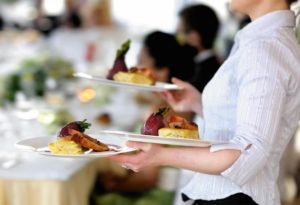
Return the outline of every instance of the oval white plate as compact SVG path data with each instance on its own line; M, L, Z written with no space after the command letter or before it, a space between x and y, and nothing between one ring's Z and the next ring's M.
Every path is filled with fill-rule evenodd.
M38 153L43 155L55 157L79 158L93 158L106 157L115 155L123 153L127 153L131 152L136 151L136 149L130 148L125 146L126 138L107 133L101 132L103 133L95 134L87 134L90 136L97 139L102 142L108 145L113 150L109 151L101 152L88 151L84 154L70 155L57 154L53 154L49 151L48 147L48 143L52 142L57 138L55 137L40 137L30 138L19 141L15 144L15 147L19 149Z
M160 144L171 145L182 146L201 147L208 147L214 144L223 144L227 142L214 141L210 140L204 140L186 139L167 137L155 136L138 134L134 133L118 131L110 131L106 130L108 131L102 131L102 133L105 133L110 134L114 136L122 136L126 138L129 141L143 142L150 143Z
M174 84L173 84L158 82L157 81L155 85L146 85L130 83L116 81L107 79L102 77L90 75L90 74L80 72L78 73L74 73L73 76L75 77L87 79L96 81L102 84L107 85L121 87L130 88L148 91L159 92L165 91L168 90L180 90L181 88Z

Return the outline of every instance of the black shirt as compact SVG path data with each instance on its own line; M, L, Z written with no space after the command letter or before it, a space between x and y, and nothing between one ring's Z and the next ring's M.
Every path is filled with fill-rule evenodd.
M201 61L197 62L196 63L194 74L194 75L190 82L195 87L202 93L206 85L212 78L217 71L221 64L220 63L218 59L215 55L212 55L207 58Z

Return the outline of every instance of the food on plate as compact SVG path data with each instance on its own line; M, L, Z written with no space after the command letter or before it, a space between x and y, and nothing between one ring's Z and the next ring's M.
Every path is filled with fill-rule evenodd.
M128 70L125 60L125 56L128 51L129 50L131 41L129 40L126 41L126 42L122 44L121 48L117 50L116 57L113 66L110 70L107 76L107 79L112 80L114 75L119 72L127 72Z
M158 135L158 130L164 127L165 127L165 116L167 113L169 109L166 107L162 108L161 108L156 112L151 114L147 119L143 127L142 126L141 134L148 135Z
M133 67L127 72L120 72L116 73L113 77L114 80L122 82L133 83L139 84L154 85L156 81L154 75L154 74L151 69L145 68L141 68Z
M199 139L198 130L194 130L179 128L163 128L159 130L159 136L168 137L182 138L189 139Z
M113 80L121 82L132 83L139 84L154 85L156 81L154 74L152 70L147 68L141 68L133 67L129 69L128 68L125 61L125 57L130 47L130 40L129 40L122 44L121 48L117 50L116 56L113 67L110 70L106 78L110 80Z
M108 146L93 138L85 134L84 133L85 130L89 128L91 124L86 122L86 120L82 120L84 121L75 121L68 124L61 129L57 138L55 142L49 143L49 147L52 154L83 154L85 150L86 151L89 150L93 150L98 152L107 151L109 150Z
M60 131L58 135L58 137L66 137L70 136L70 130L76 130L83 133L87 129L91 126L91 124L86 122L86 120L82 120L84 121L76 121L69 123L63 127Z
M83 154L84 150L83 150L82 146L81 146L75 142L71 140L67 140L62 138L58 138L55 142L49 143L48 146L49 147L52 154Z
M170 137L174 137L192 139L199 139L198 128L198 127L194 122L190 122L188 121L184 118L179 116L174 116L174 115L170 117L169 117L167 121L167 127L166 127L159 129L159 136Z
M184 138L189 139L199 139L198 128L197 124L193 123L195 122L190 122L184 118L179 116L174 115L170 116L166 116L167 112L168 112L168 108L161 108L158 112L151 114L146 121L141 131L142 134L149 135L156 135L166 137Z

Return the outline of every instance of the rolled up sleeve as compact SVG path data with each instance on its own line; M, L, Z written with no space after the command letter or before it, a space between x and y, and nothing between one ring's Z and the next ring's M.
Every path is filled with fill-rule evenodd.
M214 152L226 149L233 149L242 151L240 157L227 169L220 174L229 179L239 186L241 186L250 180L267 164L271 150L276 138L281 120L282 112L286 96L286 85L285 84L287 76L283 75L282 69L285 69L284 65L284 61L281 57L281 51L280 47L273 44L261 42L257 42L250 46L241 58L237 73L237 81L239 88L237 99L236 127L234 136L228 144L212 146L210 151ZM257 55L262 49L265 50L264 55Z

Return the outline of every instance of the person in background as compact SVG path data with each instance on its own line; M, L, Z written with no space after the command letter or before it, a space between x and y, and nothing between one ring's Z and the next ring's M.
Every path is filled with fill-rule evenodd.
M0 31L4 29L4 22L2 17L0 15Z
M187 46L180 45L176 39L174 35L166 33L159 31L155 31L148 34L145 38L139 56L138 62L139 66L148 68L152 69L158 81L167 83L171 83L171 78L174 77L178 78L184 81L188 81L193 77L195 64L193 59L197 51L191 47ZM152 106L153 105L149 112L153 112L159 108L167 106L166 102L158 96L153 98ZM192 117L192 113L176 113L189 119L193 118Z
M202 4L197 5L192 5L187 7L180 11L179 15L180 17L178 26L177 30L178 36L180 41L189 45L193 47L197 50L197 54L195 58L196 67L195 68L195 73L193 77L190 81L200 92L203 92L204 88L214 75L220 66L220 62L213 49L215 40L217 36L219 28L220 23L218 18L214 10L207 6Z
M139 66L149 68L153 70L156 76L158 81L163 82L171 82L171 78L174 77L178 78L184 81L188 81L193 75L194 64L193 59L194 54L195 56L195 51L191 48L186 47L179 44L174 36L170 34L159 31L154 31L147 35L144 40L143 45L139 54L138 62Z
M194 205L204 204L211 205L217 204L244 205L281 205L277 182L279 171L279 162L286 147L297 128L300 117L300 46L295 35L295 13L289 9L294 0L231 0L230 5L233 10L250 16L252 22L242 29L236 36L236 40L229 57L223 64L201 94L197 89L190 84L174 78L173 82L184 89L178 92L166 91L161 94L176 111L192 111L204 117L205 123L205 132L203 138L207 140L228 141L224 144L216 144L206 148L186 147L168 147L149 143L133 142L127 142L127 146L139 149L138 154L123 154L108 158L137 172L150 167L161 166L173 166L192 170L196 172L192 180L182 190L184 201L191 200Z
M94 0L92 1L86 1L80 7L80 13L82 17L83 22L83 26L86 28L96 28L106 26L112 26L111 4L109 0Z
M95 42L99 35L99 32L95 33L94 32L92 36L87 30L84 29L83 24L81 17L79 13L76 9L71 9L61 17L59 22L61 26L51 33L49 40L49 48L55 53L59 55L68 60L72 61L77 71L83 68L89 68L87 64L89 60L94 58L94 53L95 47L89 50L89 46L90 42ZM93 52L88 52L91 50Z
M82 27L82 21L80 16L78 12L79 11L73 10L70 11L63 16L61 20L61 25L66 27L68 28L77 29Z

